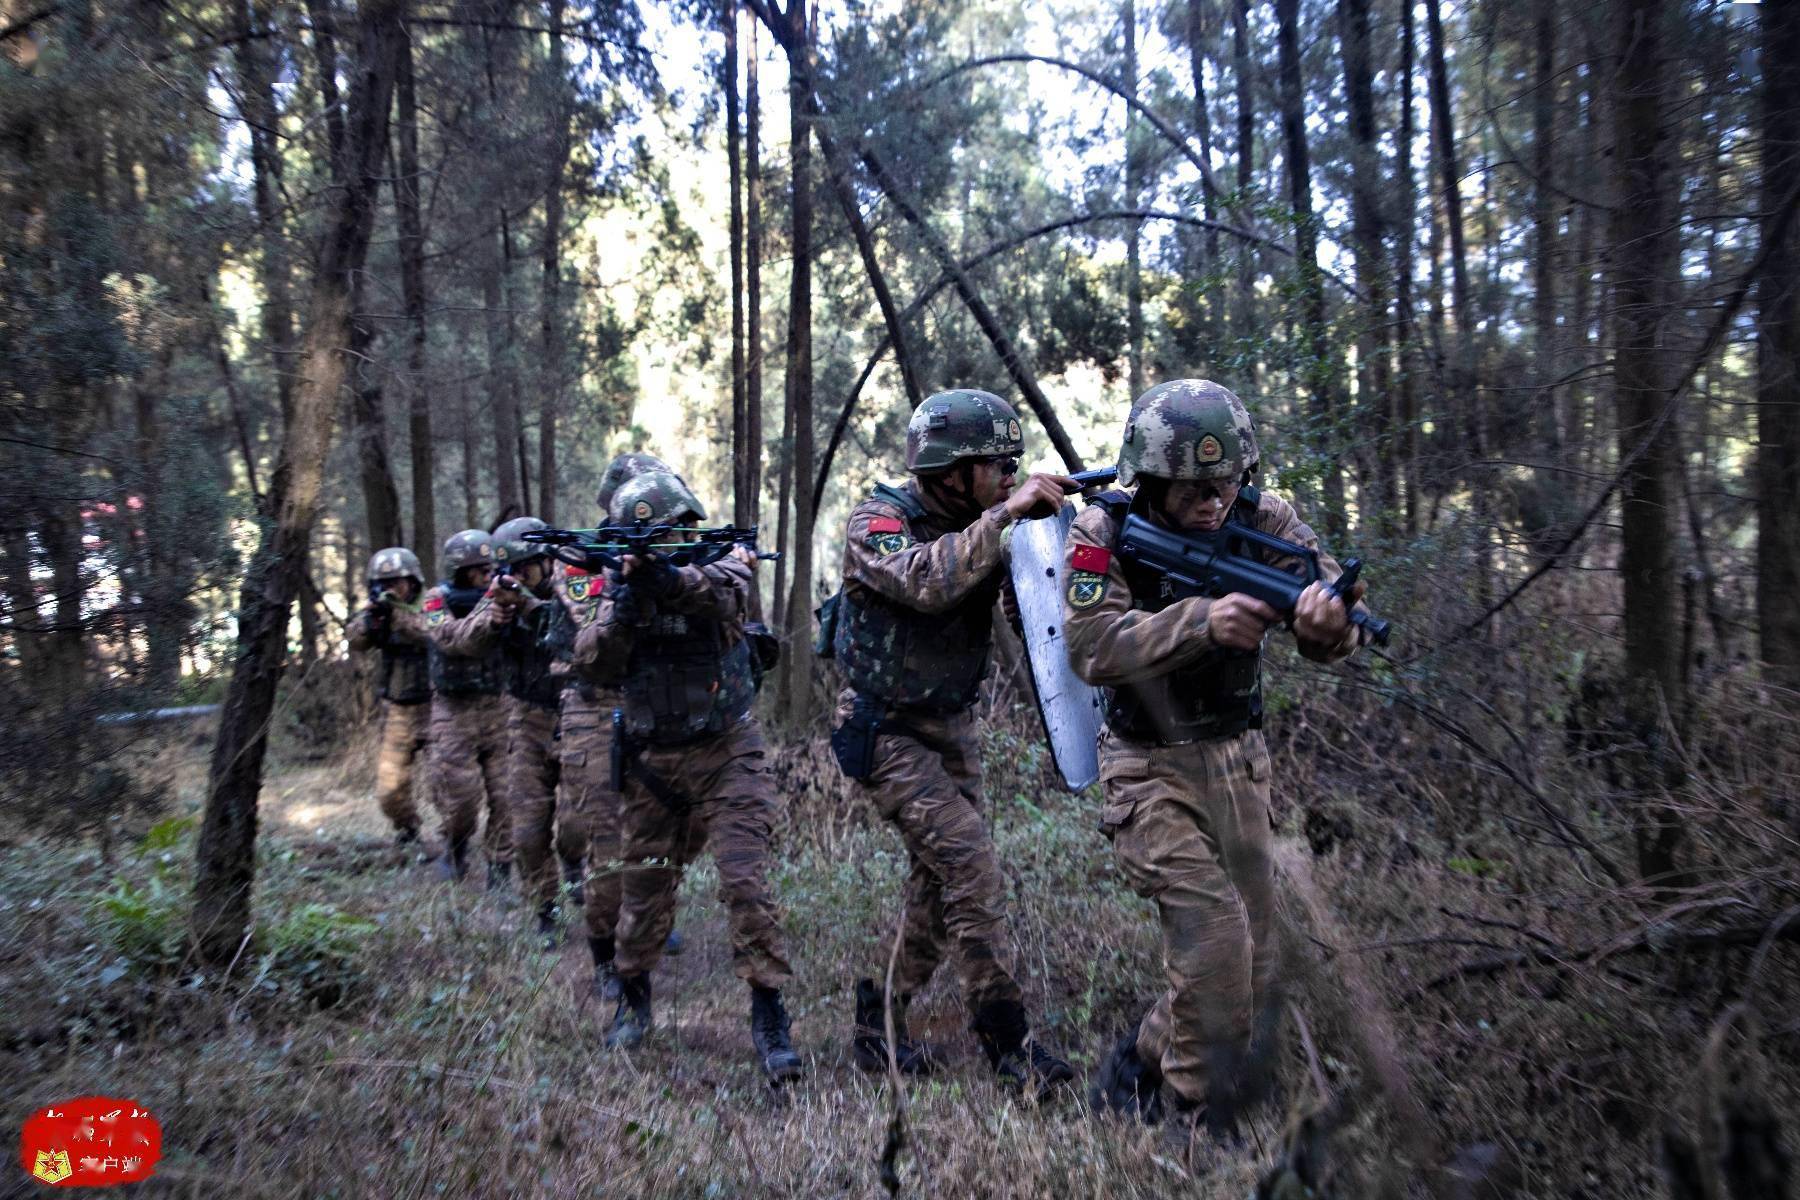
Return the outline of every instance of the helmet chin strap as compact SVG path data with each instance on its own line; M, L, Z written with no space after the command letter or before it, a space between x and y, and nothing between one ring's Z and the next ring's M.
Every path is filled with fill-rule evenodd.
M960 514L979 510L973 493L972 464L965 460L958 462L948 470L938 474L920 477L923 485L942 501L946 501L946 507ZM960 483L960 487L949 486L953 478Z

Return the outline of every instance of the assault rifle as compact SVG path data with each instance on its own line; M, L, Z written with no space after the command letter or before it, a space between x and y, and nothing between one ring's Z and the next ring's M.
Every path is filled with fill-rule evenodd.
M608 525L590 529L546 529L524 532L523 541L549 546L553 555L567 564L591 571L601 567L619 571L626 556L665 563L673 567L710 565L725 557L734 547L743 546L761 560L775 561L781 554L757 549L757 526L701 528L639 521L628 525Z
M1241 592L1267 604L1291 622L1300 596L1310 584L1323 580L1318 552L1231 520L1216 531L1179 533L1161 528L1135 513L1126 518L1116 546L1121 557L1166 578L1178 598L1189 596L1219 597ZM1358 580L1362 566L1360 559L1345 559L1342 574L1325 589L1348 607L1351 623L1363 629L1377 645L1388 644L1391 623L1350 606L1346 598ZM1292 570L1270 563L1269 558L1294 560Z

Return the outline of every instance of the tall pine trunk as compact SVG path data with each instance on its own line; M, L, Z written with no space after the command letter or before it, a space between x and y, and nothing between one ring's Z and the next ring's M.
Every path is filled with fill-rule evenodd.
M417 110L410 37L401 52L396 83L396 100L398 161L393 186L399 237L398 247L403 299L409 330L406 378L407 384L412 487L413 533L411 545L421 562L427 580L434 579L437 538L435 518L435 449L433 438L431 398L426 385L427 326L424 263L424 239L419 190L420 175Z
M1381 524L1388 527L1396 514L1398 493L1395 473L1387 464L1393 455L1384 452L1390 432L1386 407L1390 382L1383 330L1388 318L1388 267L1384 245L1385 231L1381 208L1381 167L1373 94L1369 0L1342 0L1339 8L1352 160L1352 234L1357 282L1363 293L1360 315L1355 323L1357 356L1359 454L1359 501L1365 514L1378 507Z
M1343 472L1335 457L1341 441L1336 425L1341 416L1342 396L1334 349L1331 344L1322 275L1317 259L1317 225L1312 206L1309 149L1305 127L1304 90L1298 44L1298 0L1276 0L1281 117L1289 194L1295 229L1295 254L1301 294L1300 303L1306 341L1304 385L1313 398L1314 417L1322 433L1321 451L1333 459L1323 469L1324 524L1335 540L1340 540L1347 522Z
M811 287L813 216L810 121L810 28L805 0L789 0L785 43L790 63L789 103L792 174L791 230L792 272L786 370L786 406L791 418L793 441L787 469L791 471L789 491L793 507L792 540L788 552L792 559L784 626L791 651L784 658L788 672L781 697L784 719L794 725L811 711L812 660L803 650L809 641L812 582L812 546L815 515L811 490L806 484L813 476L813 408Z
M1394 392L1394 425L1398 432L1400 454L1393 473L1403 480L1402 528L1408 537L1418 533L1419 458L1417 374L1420 368L1414 312L1414 260L1417 196L1412 162L1416 135L1414 117L1415 30L1412 4L1401 4L1400 115L1394 168L1399 222L1393 242L1396 261L1395 315L1391 326L1394 345L1393 360L1399 383Z
M1129 393L1132 402L1144 392L1144 336L1141 249L1143 220L1134 218L1127 222L1126 283ZM1133 110L1127 104L1124 114L1124 185L1127 209L1140 208L1143 183L1139 148L1134 137L1135 123ZM1125 0L1122 10L1124 53L1124 86L1132 97L1136 97L1138 85L1136 10L1134 0Z
M1665 111L1664 6L1657 0L1620 0L1617 35L1620 59L1613 83L1613 106L1617 114L1616 165L1620 198L1611 220L1613 312L1618 451L1624 465L1621 492L1622 549L1621 558L1628 716L1644 745L1633 772L1638 795L1637 862L1643 879L1668 881L1684 825L1666 797L1676 763L1662 733L1664 708L1679 704L1680 665L1671 510L1678 503L1679 421L1669 412L1671 375L1663 346L1678 270L1679 240L1675 216L1675 180L1668 158Z
M733 521L740 526L748 526L750 458L761 453L760 440L753 436L747 420L745 348L743 170L742 166L738 34L739 11L737 0L722 0L720 8L724 45L722 89L725 95L726 137L730 199L729 212L729 250L731 290L731 374L732 434L731 438Z
M561 294L561 251L564 179L571 153L569 82L561 30L565 8L564 0L550 0L549 23L550 67L555 98L550 117L553 124L553 147L545 194L545 222L542 253L541 340L543 356L539 432L539 504L535 516L555 526L559 472L557 437L566 372Z
M1761 653L1774 681L1800 690L1800 514L1800 234L1793 223L1770 251L1758 291L1757 490L1758 529L1756 602ZM1763 5L1762 200L1765 239L1770 236L1781 209L1800 185L1800 13L1792 3Z
M189 938L200 961L217 970L229 966L249 936L259 793L268 732L282 670L290 607L304 580L304 557L316 515L345 372L345 352L350 340L352 278L365 260L374 220L376 190L384 155L392 90L404 41L404 0L364 0L355 77L346 111L344 149L330 190L292 416L282 447L278 487L271 497L274 519L266 528L241 594L237 652L209 772L209 785L199 843Z

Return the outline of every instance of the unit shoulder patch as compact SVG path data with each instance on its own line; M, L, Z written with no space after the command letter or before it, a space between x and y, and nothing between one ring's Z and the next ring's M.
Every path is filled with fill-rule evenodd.
M1107 579L1105 575L1085 570L1075 570L1070 575L1066 596L1071 607L1078 609L1086 609L1099 603L1106 591Z

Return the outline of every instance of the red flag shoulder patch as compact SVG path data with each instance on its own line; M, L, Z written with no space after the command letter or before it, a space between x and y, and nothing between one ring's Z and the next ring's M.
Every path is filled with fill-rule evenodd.
M1109 570L1111 555L1110 550L1097 546L1081 544L1073 547L1070 559L1071 569L1103 574Z
M871 518L868 528L869 533L876 534L900 533L904 531L904 524L899 518L884 516Z
M427 599L423 607L425 612L434 612L444 609L444 599L439 595L434 594Z
M585 576L591 574L584 568L569 564L564 564L564 571L567 576Z

